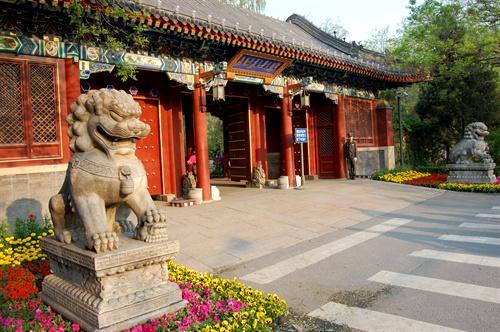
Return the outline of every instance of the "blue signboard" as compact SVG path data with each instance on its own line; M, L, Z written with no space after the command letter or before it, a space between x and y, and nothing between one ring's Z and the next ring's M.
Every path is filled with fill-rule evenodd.
M272 79L278 75L290 64L291 60L277 56L242 49L230 60L227 66L227 71L231 73L252 77L268 79Z
M307 128L295 128L295 143L307 143L308 139L307 134Z
M243 54L233 66L234 69L249 71L254 71L258 73L272 75L283 65L283 61L277 61L272 59L268 59L247 54Z

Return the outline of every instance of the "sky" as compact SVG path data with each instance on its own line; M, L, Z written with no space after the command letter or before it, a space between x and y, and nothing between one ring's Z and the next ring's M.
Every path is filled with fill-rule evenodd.
M319 27L328 17L339 23L348 31L347 41L363 41L368 39L373 29L381 29L389 26L389 30L391 34L396 32L397 28L408 14L408 0L309 0L266 0L266 7L263 14L284 20L294 13L304 16L310 21Z

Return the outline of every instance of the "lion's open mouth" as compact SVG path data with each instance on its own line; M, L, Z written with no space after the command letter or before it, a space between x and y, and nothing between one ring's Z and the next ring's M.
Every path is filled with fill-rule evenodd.
M127 147L131 147L136 143L137 139L137 137L129 137L131 136L125 137L121 137L108 133L103 127L99 126L97 126L95 133L97 137L101 139L108 147L113 148Z

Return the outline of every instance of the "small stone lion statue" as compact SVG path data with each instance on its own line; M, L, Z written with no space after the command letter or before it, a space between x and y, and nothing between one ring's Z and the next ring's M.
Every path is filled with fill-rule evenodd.
M117 234L121 229L115 218L117 209L122 203L130 208L137 217L138 223L135 229L135 238L147 242L163 241L167 239L166 224L166 215L158 210L147 189L147 177L141 161L135 156L136 140L146 137L150 131L150 127L138 119L142 112L138 103L133 100L132 96L123 91L100 89L81 94L71 106L71 114L66 118L69 124L70 148L74 153L69 163L64 183L59 193L50 199L49 207L57 239L62 242L81 241L90 249L98 253L118 249L119 241Z
M265 182L265 172L260 161L254 168L252 174L252 185L260 189L264 186Z
M481 122L474 122L469 124L465 127L464 136L454 147L450 153L449 160L451 164L465 164L481 162L482 163L493 163L492 157L490 155L488 146L484 139L489 134L487 126Z
M187 174L182 177L182 194L184 198L187 198L189 193L190 189L196 188L196 180L193 174L193 172L189 171L188 170Z

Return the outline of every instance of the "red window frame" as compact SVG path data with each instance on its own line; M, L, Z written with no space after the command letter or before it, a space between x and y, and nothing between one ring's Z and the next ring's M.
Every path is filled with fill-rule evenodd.
M63 157L63 153L61 137L62 133L61 122L61 88L62 76L64 72L64 60L58 59L24 56L18 56L0 55L0 65L3 63L12 63L20 65L22 111L24 135L24 143L10 144L0 144L0 163L5 162L33 160L41 160L60 159ZM35 65L49 66L53 66L53 77L52 82L45 82L53 85L54 126L55 134L55 140L48 142L35 142L33 126L33 107L32 80L33 76L31 71ZM0 121L7 121L7 119L0 119Z
M355 141L357 142L358 146L367 146L365 147L375 146L377 142L376 137L376 129L375 106L374 101L360 98L347 97L344 102L345 116L345 126L346 132L353 132Z

